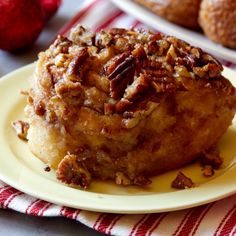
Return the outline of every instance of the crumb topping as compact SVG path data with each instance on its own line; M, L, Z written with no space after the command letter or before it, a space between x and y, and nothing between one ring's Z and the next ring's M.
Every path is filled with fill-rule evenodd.
M220 63L210 55L205 53L201 49L191 46L183 41L170 36L143 30L128 30L120 28L113 28L107 31L101 31L97 33L93 33L81 26L76 26L71 32L69 39L59 35L57 39L47 51L40 53L39 58L39 62L44 68L43 73L39 78L40 86L45 90L40 103L35 104L33 101L33 94L30 93L31 101L34 105L35 113L42 117L45 113L45 109L51 110L59 109L58 113L53 115L59 117L67 113L68 107L77 109L82 106L87 107L105 115L118 114L122 114L128 111L133 111L143 109L148 102L153 102L158 103L161 97L178 91L194 90L204 88L210 89L214 87L229 94L235 92L233 88L228 81L224 79L221 73L223 69ZM102 100L102 107L97 105L97 99ZM93 89L93 95L91 95L91 89ZM50 104L46 108L44 104ZM48 101L44 102L45 96ZM54 109L50 109L51 105ZM61 102L60 106L57 105Z

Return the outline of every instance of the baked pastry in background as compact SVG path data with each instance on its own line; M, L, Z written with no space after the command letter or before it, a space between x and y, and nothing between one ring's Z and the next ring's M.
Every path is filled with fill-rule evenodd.
M30 126L27 137L30 150L48 165L56 170L58 179L67 184L84 188L88 187L93 178L114 180L117 184L126 185L145 185L150 183L149 177L184 165L192 161L215 145L231 123L235 113L236 103L236 96L235 89L228 80L221 75L223 69L220 63L210 55L174 37L166 36L142 30L129 30L118 28L114 28L96 33L89 31L80 25L72 29L69 39L60 35L49 49L40 53L28 98L28 104L25 110L29 120Z
M198 21L198 17L201 0L148 0L133 0L135 1L142 5L143 5L158 15L170 21L188 28L194 29L198 29L199 27Z
M217 43L219 43L225 46L236 49L236 0L203 0L201 6L199 16L199 22L205 34L212 40Z

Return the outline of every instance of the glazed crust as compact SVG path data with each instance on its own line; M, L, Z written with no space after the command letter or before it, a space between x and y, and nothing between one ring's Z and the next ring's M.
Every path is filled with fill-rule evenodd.
M199 16L199 22L205 34L212 40L225 46L236 49L236 13L235 15L236 9L236 0L203 0L201 6Z
M148 177L179 167L195 159L203 152L216 143L230 125L235 112L236 97L234 87L221 74L223 69L220 63L215 59L201 50L173 37L167 36L157 33L136 30L116 29L94 33L82 27L78 26L72 30L69 39L60 36L45 52L40 53L28 100L26 111L30 124L28 135L29 145L32 152L50 166L56 169L58 178L67 184L76 185L87 188L92 178L107 179L113 179L117 184L130 185L128 184L144 185L150 183Z
M166 1L160 0L134 0L137 2L142 5L146 7L158 15L170 21L180 25L186 27L193 29L197 29L199 28L198 19L199 9L201 1L202 0L164 0Z

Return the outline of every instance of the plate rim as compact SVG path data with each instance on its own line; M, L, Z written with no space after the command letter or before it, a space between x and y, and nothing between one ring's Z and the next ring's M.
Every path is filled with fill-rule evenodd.
M6 183L17 189L34 197L57 204L80 209L99 212L119 213L132 214L166 212L184 209L197 206L217 200L221 199L236 193L236 185L232 186L231 180L235 175L236 169L235 165L232 169L218 177L200 186L195 188L166 193L156 193L144 195L120 195L108 194L89 192L72 188L48 179L34 172L25 166L18 160L13 163L9 163L9 160L14 160L15 157L11 150L7 141L4 137L5 127L3 123L5 122L4 116L0 116L0 143L3 148L0 155L0 179ZM15 88L20 89L22 84L28 82L24 82L25 74L31 74L34 68L35 64L33 63L17 70L7 75L0 79L0 97L4 86L11 85L7 87L10 91L12 84L14 84ZM208 189L213 187L213 191L215 189L214 184L221 182L226 180L230 183L218 193L212 196L208 193L204 194L197 199L193 199L189 196L196 194L203 193ZM17 178L4 168L10 165L16 168L17 173ZM4 100L0 108L0 113L5 106L9 105L9 100ZM62 197L55 196L57 192L51 193L53 190L62 191ZM75 194L76 200L74 196L68 201L67 197L71 194ZM17 77L22 83L13 83L16 78ZM225 70L236 75L236 72L225 68ZM49 190L45 190L44 185L48 185ZM180 203L176 204L176 199L180 199ZM92 204L85 199L89 199L93 201ZM167 201L164 205L163 203L163 199ZM32 186L33 178L35 186ZM3 159L6 155L8 159Z
M219 44L215 43L202 34L183 27L166 20L157 15L146 8L137 3L132 0L109 0L112 2L118 7L129 14L137 18L142 22L166 34L175 36L182 39L191 44L201 48L210 53L221 59L230 61L236 63L236 50L225 47ZM201 40L195 38L196 36L201 38Z

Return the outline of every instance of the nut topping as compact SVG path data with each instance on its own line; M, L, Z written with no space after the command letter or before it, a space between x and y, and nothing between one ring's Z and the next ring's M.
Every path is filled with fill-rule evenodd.
M179 189L186 189L194 187L194 184L192 180L186 176L181 172L179 172L175 179L172 181L171 186L171 187Z
M70 77L70 80L75 81L73 80L78 81L78 77L80 75L80 71L86 59L88 58L89 54L86 47L79 52L79 54L75 55L75 57L73 59L70 63L68 68L67 73ZM80 81L82 79L80 78L79 78Z
M116 63L114 70L109 74L107 78L110 80L110 92L111 96L113 99L117 99L123 96L125 90L128 84L132 83L133 79L134 79L135 67L135 60L133 56L131 54L129 57L125 58L125 60L118 64Z
M23 140L27 140L27 135L29 127L29 123L28 122L20 121L22 120L18 120L13 122L12 121L12 126L14 129L18 137Z

